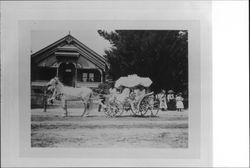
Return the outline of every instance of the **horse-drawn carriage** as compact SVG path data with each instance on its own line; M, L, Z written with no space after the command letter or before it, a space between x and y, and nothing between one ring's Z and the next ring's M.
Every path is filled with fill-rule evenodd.
M139 77L136 75L130 75L126 77L122 77L117 80L115 84L115 88L122 88L123 92L119 94L115 95L109 95L106 101L104 106L103 104L103 110L106 115L110 117L114 117L122 115L124 112L129 113L130 113L135 116L144 116L146 115L155 116L157 115L159 110L158 101L155 99L154 92L152 92L146 93L149 87L152 83L152 82L149 78L145 78ZM127 96L126 93L126 89L127 91Z
M144 116L148 114L151 116L156 116L159 110L158 101L155 99L154 92L146 93L148 89L152 82L149 78L143 78L136 75L130 75L126 77L122 77L116 81L115 86L117 88L122 88L123 92L119 94L113 95L115 94L106 95L106 101L103 103L98 101L102 107L103 111L108 117L112 117L119 116L124 112L130 112L134 115ZM78 88L66 87L60 82L58 78L54 77L47 85L52 94L48 100L48 101L52 101L56 99L60 99L62 106L65 111L64 116L68 116L67 105L67 101L82 101L84 106L83 112L81 116L85 116L89 114L89 111L87 111L88 105L94 101L92 100L97 100L99 96L92 96L94 95L92 90L86 87ZM129 91L129 93L125 94L125 91Z

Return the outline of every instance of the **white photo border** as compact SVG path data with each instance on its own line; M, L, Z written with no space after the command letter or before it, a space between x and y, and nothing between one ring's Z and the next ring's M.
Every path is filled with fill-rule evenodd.
M9 128L13 133L4 131L5 135L4 143L8 146L3 149L5 153L9 149L14 149L7 152L8 156L5 162L12 165L35 165L43 160L42 166L60 166L65 165L78 166L83 164L87 166L146 166L150 165L157 166L207 166L211 165L212 144L211 97L211 36L210 13L210 3L206 2L200 3L187 3L181 6L179 2L174 3L166 2L153 3L149 2L143 9L137 2L119 2L111 5L107 2L103 2L102 8L98 8L100 4L93 2L73 2L69 4L73 8L67 8L66 4L58 2L51 6L42 7L38 6L39 3L44 5L51 2L27 3L27 6L15 3L20 9L11 14L11 9L16 9L8 3L4 3L5 10L3 14L5 17L3 29L4 34L3 41L10 41L3 48L1 55L9 55L9 57L4 59L4 63L3 72L9 72L8 76L4 75L4 86L6 86L6 82L14 83L15 79L18 79L18 83L13 84L14 88L11 92L18 97L7 96L4 90L3 99L11 101L2 105L7 110L1 115L7 119L3 124L4 128ZM141 29L188 30L189 50L189 85L190 101L189 112L194 108L194 112L189 114L189 149L145 149L133 150L121 149L117 150L113 149L57 149L32 149L30 146L31 137L30 139L30 32L33 30L58 30L60 23L63 29L67 30L74 25L79 25L89 23L95 24L96 28L105 29L105 24L117 29ZM169 5L166 11L161 6ZM10 43L15 46L10 52ZM16 106L11 105L10 102L16 102ZM130 3L136 6L129 8ZM80 10L79 6L87 10ZM52 19L50 14L55 14ZM10 62L15 66L10 67ZM13 26L8 30L9 25ZM117 8L112 7L117 4ZM122 10L113 10L119 8ZM21 16L17 15L23 12ZM6 112L12 110L9 114ZM93 159L100 162L93 161Z

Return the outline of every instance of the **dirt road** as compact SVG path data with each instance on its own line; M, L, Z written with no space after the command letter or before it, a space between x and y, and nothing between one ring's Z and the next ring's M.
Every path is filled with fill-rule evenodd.
M188 147L188 111L180 112L173 111L159 112L158 117L133 117L127 114L117 118L107 118L104 113L98 112L95 108L90 112L90 116L82 118L77 116L82 112L78 109L70 109L72 117L62 117L62 109L48 109L48 112L42 112L42 109L32 109L31 114L31 137L32 147L97 147L134 148L142 148L146 147L153 148L184 148Z

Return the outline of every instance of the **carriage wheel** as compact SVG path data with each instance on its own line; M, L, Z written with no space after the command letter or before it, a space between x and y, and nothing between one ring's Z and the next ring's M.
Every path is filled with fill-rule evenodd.
M133 115L136 116L140 115L141 114L139 108L139 104L140 103L136 104L136 101L135 104L134 102L132 106L134 107L130 107L130 109Z
M139 111L141 115L141 116L145 116L147 113L151 116L156 116L158 114L159 110L159 109L157 106L155 109L155 105L158 106L155 104L154 97L153 99L152 95L150 95L145 97L144 97L139 104Z
M123 109L119 109L119 110L116 114L115 116L118 117L122 115L124 111Z
M139 115L139 111L136 109L132 109L131 107L130 111L131 111L133 116L135 116Z
M121 116L124 111L122 105L117 103L114 103L111 107L112 117L117 117Z
M131 105L130 101L126 100L128 101L123 102L125 103L120 103L119 109L120 107L120 110L119 114L120 112L119 116L121 116L123 113L124 112L128 113L131 112L130 114L133 113L131 114L135 115L135 113L132 108Z
M116 106L111 106L110 111L110 115L111 117L115 117L119 111L119 108L115 105Z
M117 117L122 115L125 110L121 104L116 104L116 115L115 116Z
M124 111L123 104L120 102L117 101L112 104L113 115L114 113L113 117L117 117L122 115Z
M150 110L151 110L151 116L157 116L158 113L160 109L159 107L160 103L159 100L154 100L154 104L152 106Z
M158 109L150 109L151 112L151 116L155 117L155 115L156 117L159 111L159 107Z
M115 103L113 104L109 104L107 108L104 109L104 113L109 117L115 117L118 113L119 115L119 111L120 111L118 106L119 105Z
M113 106L109 106L108 110L107 111L108 113L106 114L110 117L114 117L116 114L116 108Z
M109 116L109 107L105 107L104 109L103 107L103 112L107 115L105 116Z
M139 107L138 106L139 112L139 113L141 116L145 116L145 115L149 110L148 97L144 97L138 105Z

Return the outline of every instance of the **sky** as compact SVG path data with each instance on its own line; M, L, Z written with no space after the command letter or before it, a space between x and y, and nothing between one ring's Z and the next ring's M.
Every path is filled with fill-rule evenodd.
M31 49L32 53L34 53L53 43L58 40L69 34L69 31L71 35L93 50L97 53L103 56L104 55L104 51L105 49L109 49L109 47L111 47L110 43L98 34L97 29L84 29L83 31L75 30L77 31L72 30L65 31L59 30L61 31L55 30L57 31L48 31L44 30L40 31L31 31Z

